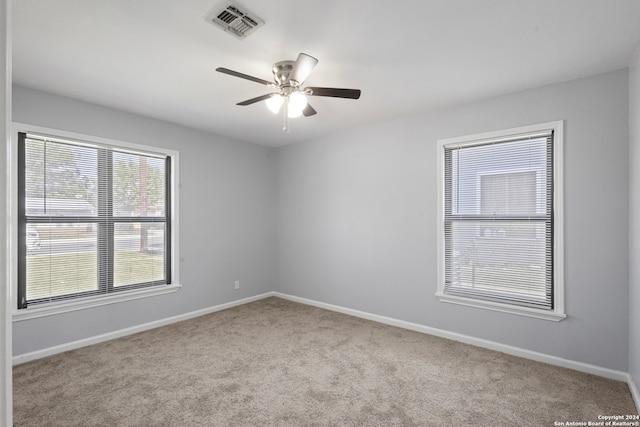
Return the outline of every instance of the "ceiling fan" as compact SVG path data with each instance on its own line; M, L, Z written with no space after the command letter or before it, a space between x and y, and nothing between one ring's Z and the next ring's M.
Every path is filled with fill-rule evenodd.
M352 99L358 99L362 92L357 89L353 89L318 87L301 87L304 82L318 62L316 58L304 53L300 53L296 61L286 60L275 63L272 68L274 83L222 67L216 68L218 72L245 79L277 89L277 92L263 95L237 103L236 105L245 106L266 100L267 107L276 114L283 108L283 114L284 122L283 131L289 132L289 118L294 118L302 115L306 117L316 115L316 110L307 102L307 96L319 96Z

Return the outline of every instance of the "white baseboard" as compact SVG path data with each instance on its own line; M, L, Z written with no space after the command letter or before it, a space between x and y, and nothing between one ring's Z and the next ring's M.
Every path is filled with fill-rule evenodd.
M318 307L393 326L453 340L540 362L571 369L619 381L628 382L629 376L626 372L619 371L545 354L474 337L447 331L418 324L356 310L277 292L273 292L274 296L309 305ZM640 407L636 398L636 406Z
M269 297L274 295L273 291L266 293L230 302L183 314L139 325L107 333L51 347L24 354L14 356L12 360L13 365L24 363L41 358L71 350L107 341L140 332L201 316L234 307Z

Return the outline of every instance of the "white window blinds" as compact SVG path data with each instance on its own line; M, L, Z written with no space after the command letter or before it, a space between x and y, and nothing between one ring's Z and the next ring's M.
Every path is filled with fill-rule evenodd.
M169 183L170 157L149 153L133 152L109 147L33 134L19 133L19 225L18 308L24 308L28 305L110 293L141 287L170 284L170 188Z
M548 131L483 141L445 144L444 151L444 294L550 310L554 307L553 243L554 239L553 199L553 131Z

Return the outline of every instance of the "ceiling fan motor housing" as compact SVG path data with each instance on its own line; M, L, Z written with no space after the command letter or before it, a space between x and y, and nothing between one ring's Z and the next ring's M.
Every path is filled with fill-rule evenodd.
M272 71L274 75L274 81L280 86L291 86L290 75L295 65L295 61L286 60L278 62L273 65Z

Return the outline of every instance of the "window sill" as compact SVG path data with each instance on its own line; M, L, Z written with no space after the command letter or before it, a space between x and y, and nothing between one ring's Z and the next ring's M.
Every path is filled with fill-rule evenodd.
M500 303L473 299L456 296L448 295L439 292L435 294L438 299L443 302L468 306L483 309L518 315L559 322L567 317L566 314L558 312L543 310L526 307L521 307Z
M111 295L78 299L64 302L57 302L19 310L15 310L12 314L12 321L14 322L61 314L74 311L127 301L166 294L173 293L179 290L182 286L178 284L142 289L119 293Z

